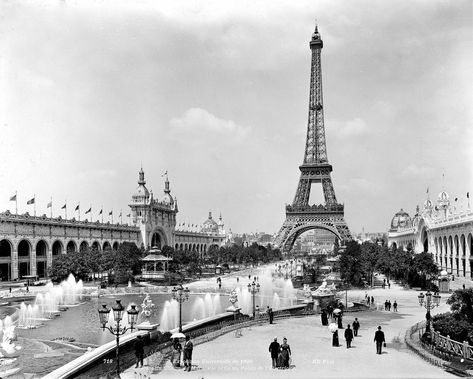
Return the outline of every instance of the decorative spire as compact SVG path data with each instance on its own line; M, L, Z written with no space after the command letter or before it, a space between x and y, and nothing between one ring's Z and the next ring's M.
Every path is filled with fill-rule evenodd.
M165 175L165 187L164 191L167 195L168 194L171 192L169 184L169 182L168 175L167 170L164 175Z
M212 219L212 213L213 212L209 211L209 219Z
M144 172L142 166L139 172L139 179L138 184L141 185L145 185L146 183L145 179L144 178Z

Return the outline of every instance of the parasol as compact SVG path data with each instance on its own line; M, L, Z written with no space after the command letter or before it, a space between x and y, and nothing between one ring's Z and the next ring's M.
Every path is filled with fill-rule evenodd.
M333 323L330 323L328 327L329 331L333 333L338 330L337 324Z
M171 339L178 338L185 338L185 335L183 333L177 332L175 334L174 332L171 336Z

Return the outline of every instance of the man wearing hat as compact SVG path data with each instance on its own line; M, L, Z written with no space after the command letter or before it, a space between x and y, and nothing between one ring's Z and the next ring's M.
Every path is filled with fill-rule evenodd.
M277 367L277 363L279 351L280 349L280 345L277 341L277 337L275 337L273 342L269 345L269 352L271 353L272 363L272 367L273 369Z
M382 354L382 347L384 342L385 344L385 338L384 333L381 329L381 326L378 326L378 330L375 333L374 342L375 340L376 344L377 354Z

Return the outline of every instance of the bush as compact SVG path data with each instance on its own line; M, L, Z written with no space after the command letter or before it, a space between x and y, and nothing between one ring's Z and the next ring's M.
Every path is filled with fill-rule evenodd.
M438 332L443 336L448 336L455 341L463 343L463 341L467 341L471 346L473 343L473 325L468 322L461 314L448 312L433 316L432 320L434 329Z

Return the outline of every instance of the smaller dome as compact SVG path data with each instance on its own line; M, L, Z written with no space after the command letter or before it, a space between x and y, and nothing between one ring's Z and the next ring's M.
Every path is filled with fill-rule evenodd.
M400 211L395 214L392 220L391 225L391 229L393 229L409 227L412 225L412 220L408 213L401 209Z
M202 230L204 232L210 233L214 233L218 232L218 225L216 221L214 220L213 220L211 212L209 212L209 218L203 223Z
M429 209L433 208L433 204L431 200L429 199L427 199L424 203L424 209Z
M449 200L449 195L444 191L442 191L438 196L438 201L442 201L444 202Z
M165 193L164 198L163 196L162 202L167 205L172 205L174 204L174 200L170 194L171 193Z

